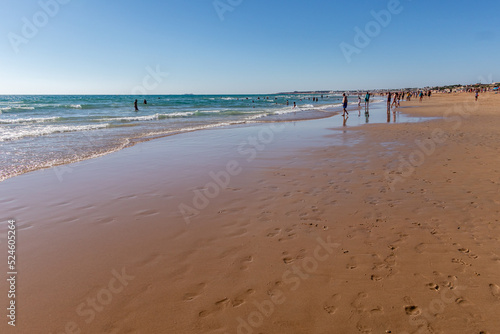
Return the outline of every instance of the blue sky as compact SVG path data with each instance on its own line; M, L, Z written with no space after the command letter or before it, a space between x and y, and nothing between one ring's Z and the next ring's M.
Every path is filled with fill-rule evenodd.
M205 94L268 93L299 90L339 90L407 87L461 83L500 81L500 2L496 0L470 1L353 0L349 1L289 0L285 1L237 0L104 1L100 0L4 0L0 17L0 94L130 94L136 91L144 91L149 94L179 94L188 93ZM365 34L367 25L373 28L367 42L355 45L356 26ZM377 23L371 12L389 11L389 7L395 9L384 25ZM341 43L357 48L348 61L340 47ZM156 71L161 72L154 77L149 74ZM29 30L31 24L37 31Z

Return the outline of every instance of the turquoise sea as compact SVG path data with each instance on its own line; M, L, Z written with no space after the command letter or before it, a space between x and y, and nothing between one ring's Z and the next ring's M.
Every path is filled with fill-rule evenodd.
M232 126L259 122L292 120L324 117L338 109L341 101L341 96L313 94L276 94L272 95L170 95L137 97L133 96L26 96L0 96L0 181L29 171L91 158L103 155L152 138L222 126ZM134 99L138 99L139 112L134 110ZM293 107L295 101L297 108Z

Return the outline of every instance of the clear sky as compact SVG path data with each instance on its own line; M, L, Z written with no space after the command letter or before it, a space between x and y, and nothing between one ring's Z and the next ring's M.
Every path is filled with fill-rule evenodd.
M149 94L206 94L265 93L301 90L339 90L413 87L418 86L500 81L500 0L469 1L455 0L434 1L400 0L342 0L338 1L300 0L119 0L2 0L0 19L0 94L130 94L134 92L145 92ZM392 13L376 20L372 12ZM358 37L368 32L367 38Z

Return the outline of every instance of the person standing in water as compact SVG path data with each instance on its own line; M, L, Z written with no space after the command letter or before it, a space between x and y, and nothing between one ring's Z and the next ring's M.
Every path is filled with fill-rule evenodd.
M134 103L134 107L136 112L139 111L138 106L138 100L136 99Z
M343 116L345 116L347 112L347 115L349 115L349 114L346 109L348 104L348 100L346 95L347 94L343 93Z
M147 104L147 100L145 98L143 103L146 105Z
M369 111L369 106L370 94L368 91L365 96L365 113L367 114Z

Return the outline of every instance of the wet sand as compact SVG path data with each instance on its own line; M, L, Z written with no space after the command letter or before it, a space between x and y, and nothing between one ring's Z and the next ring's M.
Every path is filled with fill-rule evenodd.
M18 289L16 329L10 328L4 318L1 333L434 333L497 333L500 326L500 226L500 145L500 95L482 94L477 104L472 94L436 95L421 102L405 102L395 116L439 117L425 122L358 125L356 110L352 110L344 128L340 117L301 122L266 124L196 132L150 141L98 159L22 175L0 183L1 243L6 244L6 220L13 217L17 222ZM385 111L374 109L371 117L386 117ZM1 291L9 291L5 279L0 285Z

